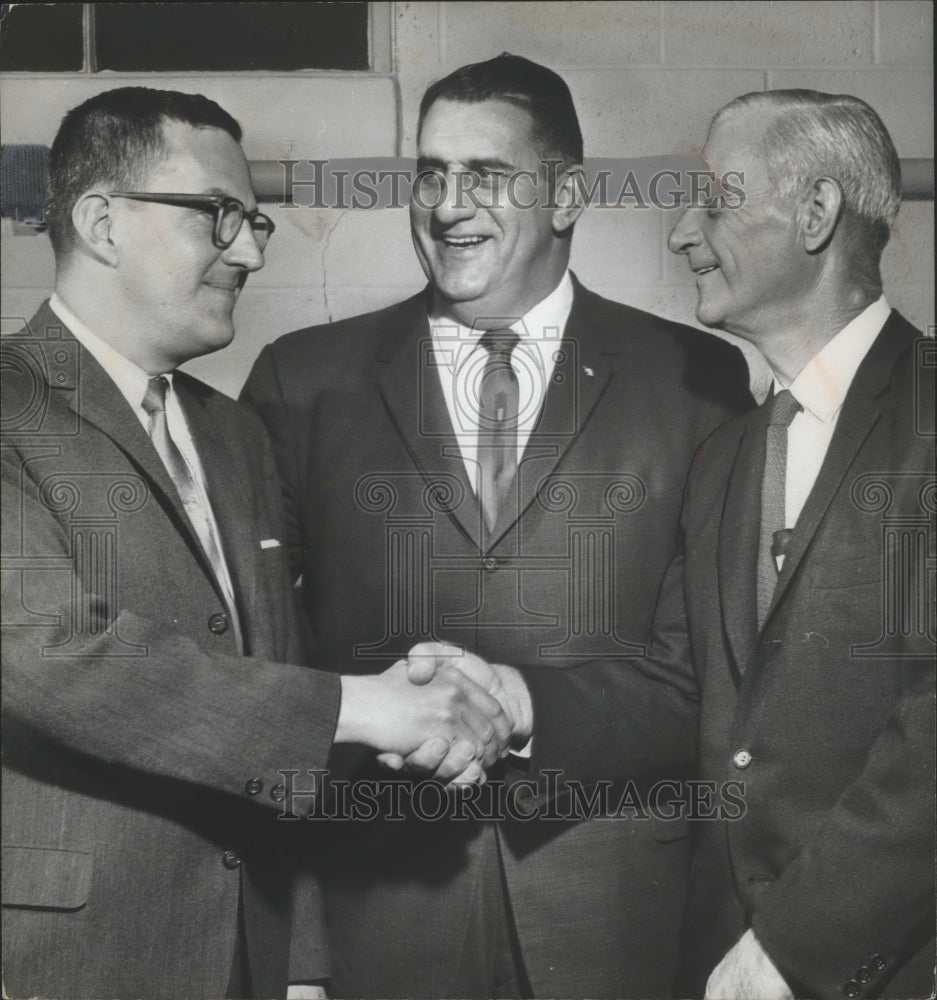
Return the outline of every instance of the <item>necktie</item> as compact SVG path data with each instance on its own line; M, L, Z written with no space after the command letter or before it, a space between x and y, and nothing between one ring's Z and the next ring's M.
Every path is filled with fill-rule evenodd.
M479 475L478 498L489 533L493 529L515 477L517 469L517 422L519 403L519 394L517 378L511 366L511 355L519 339L518 334L508 328L485 332L480 342L488 353L479 388L479 425L478 448Z
M785 524L786 475L787 455L787 429L802 407L788 390L782 390L771 399L766 437L765 460L761 498L761 525L757 583L757 613L759 631L763 624L772 600L777 581L778 571L775 555L783 553L779 550L782 543L786 544L790 534Z
M241 642L241 633L229 576L220 549L212 520L206 508L207 502L194 479L184 458L169 433L166 411L166 394L169 387L168 379L164 376L157 376L150 379L141 405L148 416L148 434L167 471L175 486L186 513L208 558L225 599L240 646Z

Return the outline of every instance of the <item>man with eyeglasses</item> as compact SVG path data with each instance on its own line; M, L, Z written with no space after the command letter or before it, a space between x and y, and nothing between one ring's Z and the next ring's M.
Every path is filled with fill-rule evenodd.
M276 817L297 818L315 807L314 796L290 796L288 775L324 769L333 742L353 742L406 755L433 737L445 747L463 742L490 764L505 750L510 726L496 701L454 670L435 691L419 697L402 662L376 677L344 677L303 667L288 581L277 475L261 423L234 402L176 368L232 342L234 305L249 273L259 270L274 224L257 209L235 119L201 95L125 87L95 96L67 114L51 149L48 224L56 261L56 291L22 332L3 342L3 655L5 716L3 806L3 995L64 998L285 996L296 827ZM311 945L312 980L328 976L315 891L301 893L295 916Z

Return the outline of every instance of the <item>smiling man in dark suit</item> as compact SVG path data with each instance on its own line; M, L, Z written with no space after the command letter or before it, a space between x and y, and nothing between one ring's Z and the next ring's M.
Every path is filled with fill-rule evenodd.
M81 998L282 996L286 993L293 824L275 822L279 812L305 811L289 799L280 770L324 768L333 740L408 754L432 736L445 748L455 742L490 765L507 744L509 725L497 702L455 670L432 696L416 700L403 663L376 677L345 677L301 667L286 562L279 488L267 439L257 419L239 405L176 369L183 362L226 346L234 336L232 312L248 274L259 269L273 223L257 209L236 121L203 96L123 87L92 98L66 116L51 150L49 224L56 261L56 291L21 334L3 341L3 972L6 995ZM306 891L296 912L307 939L307 978L320 981L328 975L316 895Z
M617 722L620 705L638 728L673 733L671 775L692 766L694 710L659 687L660 706L630 695L641 686L630 659L641 653L664 570L673 554L682 491L693 452L709 431L748 403L742 356L725 342L594 295L567 271L573 228L581 212L582 137L569 89L555 72L508 54L457 70L428 89L420 108L417 184L410 210L414 245L430 283L423 293L379 312L288 335L263 351L244 390L272 434L287 501L294 574L302 574L305 607L318 646L335 669L367 675L423 639L446 640L494 662L528 666L483 678L511 709L517 753L500 778L509 783L536 779L545 765L567 766L592 731ZM467 815L459 822L371 822L345 829L325 853L326 895L336 994L355 997L666 996L672 987L687 868L686 826L680 823L507 818L495 823ZM573 717L556 681L574 666L589 707ZM626 771L613 756L599 762L600 777L643 779L648 771L631 757ZM512 686L533 690L532 715Z
M746 812L737 822L700 823L685 944L682 993L717 998L924 997L934 992L934 347L885 302L878 265L900 202L899 166L893 143L875 111L854 97L805 91L751 93L728 104L713 119L704 153L708 170L744 172L744 203L731 208L720 197L686 212L670 236L670 249L685 256L697 279L700 321L746 338L760 349L774 373L773 394L760 409L719 429L703 446L692 470L683 519L685 550L667 576L650 654L677 671L692 658L701 692L700 772L703 779L744 783Z

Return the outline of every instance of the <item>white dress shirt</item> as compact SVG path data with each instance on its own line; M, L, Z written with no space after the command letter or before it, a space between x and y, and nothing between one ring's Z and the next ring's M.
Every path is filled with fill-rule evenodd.
M785 525L790 528L794 527L817 478L827 452L846 396L857 370L888 318L890 309L883 295L851 321L810 360L790 385L785 386L775 375L774 384L775 393L787 387L801 406L787 430L788 443L785 497Z
M165 399L167 425L170 436L184 460L197 492L197 497L191 502L183 502L186 513L206 552L210 551L209 537L211 532L221 558L219 580L228 608L236 622L237 617L233 586L223 548L223 544L206 490L204 472L181 406L173 386L173 374L169 371L165 376L169 384ZM142 404L151 377L137 365L93 333L72 311L57 294L53 293L49 303L52 310L102 367L118 388L144 429L148 433L149 417Z
M505 327L509 326L521 337L512 353L511 363L518 380L517 460L519 464L543 405L573 301L573 286L568 270L555 289L522 317L503 317ZM479 425L478 390L489 353L479 342L485 330L466 327L454 320L432 315L429 321L432 335L434 356L451 423L454 429L469 481L477 494L479 468L477 458Z

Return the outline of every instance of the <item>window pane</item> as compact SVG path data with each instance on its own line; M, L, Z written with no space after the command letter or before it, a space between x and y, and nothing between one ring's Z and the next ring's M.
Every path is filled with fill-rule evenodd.
M3 5L2 28L0 35L0 69L7 71L74 71L82 69L83 61L82 19L83 5L79 3L59 3L49 5L29 4Z
M96 4L97 68L130 71L368 69L368 4L361 3L232 3Z

